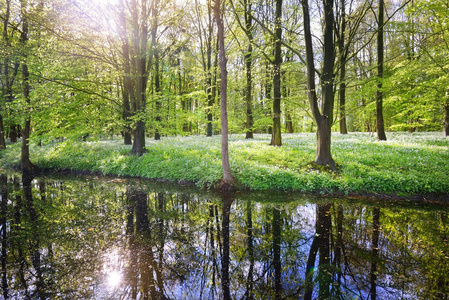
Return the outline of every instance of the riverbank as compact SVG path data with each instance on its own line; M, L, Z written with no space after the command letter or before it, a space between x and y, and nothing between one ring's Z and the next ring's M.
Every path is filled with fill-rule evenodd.
M332 144L333 157L339 166L337 174L317 169L311 163L315 158L316 137L313 133L291 134L283 134L283 147L269 147L270 135L256 135L254 140L247 140L241 135L230 136L230 151L231 171L242 187L253 190L290 190L306 193L316 193L326 195L376 195L384 197L421 197L430 196L449 200L449 139L444 137L439 133L388 133L386 142L380 142L367 133L353 133L346 135L334 134ZM194 182L197 186L212 188L217 185L221 177L220 137L216 136L212 137L195 136L191 137L168 137L158 141L147 139L146 147L149 152L140 157L129 155L131 146L123 145L122 139L116 139L82 142L69 141L48 143L40 147L34 144L30 146L32 162L40 168L78 172L88 171L105 175L109 175L166 180L182 183ZM0 151L0 164L5 167L17 167L20 159L20 144L9 144L6 150Z

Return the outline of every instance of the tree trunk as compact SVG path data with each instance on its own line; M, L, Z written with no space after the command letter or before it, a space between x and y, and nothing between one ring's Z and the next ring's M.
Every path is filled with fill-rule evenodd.
M222 18L220 5L221 5L220 0L216 0L214 6L214 13L217 24L218 32L219 47L221 83L220 87L221 105L221 133L222 141L221 145L222 161L223 176L221 184L221 188L227 189L233 184L234 179L231 173L229 160L228 143L228 133L227 110L227 59L225 55L224 34L224 26Z
M341 0L341 24L340 28L342 30L338 36L338 44L340 56L340 82L339 93L340 125L340 134L347 134L346 113L345 107L346 85L345 81L346 71L346 61L347 57L345 47L345 39L346 21L345 4L345 0Z
M122 99L123 97L122 115L125 125L123 129L124 137L124 145L132 145L131 127L129 123L131 115L130 99L134 102L134 91L131 79L131 69L130 62L129 47L128 36L126 26L125 9L124 5L123 0L119 0L120 16L120 30L122 41L123 65L124 70L123 81L123 88Z
M141 155L145 152L145 123L143 115L145 114L146 102L146 93L149 71L153 61L154 52L156 44L157 23L158 5L158 1L151 2L151 9L148 9L146 1L138 5L135 0L131 2L132 11L132 17L135 21L133 30L134 48L137 53L135 61L136 74L136 82L135 86L136 92L135 102L133 106L134 113L138 115L138 117L134 134L133 146L131 152L132 154ZM148 22L151 18L153 21L151 31L151 43L148 50ZM138 8L142 9L138 12Z
M213 78L212 77L212 45L213 25L212 14L210 5L208 5L208 32L206 48L207 63L206 61L207 83L206 81L207 86L206 90L208 99L207 103L208 107L207 112L207 121L206 136L210 137L213 136L213 106L215 97L212 82ZM215 73L215 68L214 71Z
M335 169L335 163L332 158L331 153L331 119L322 116L317 124L317 147L316 154L315 163L322 166L328 166Z
M384 0L379 0L378 23L377 49L378 61L377 75L379 81L377 85L376 100L376 122L377 140L386 140L386 136L384 127L383 108L383 102L382 81L383 75L384 53Z
M10 60L7 55L3 60L3 73L4 81L1 83L2 87L2 93L8 103L13 102L13 86L18 72L19 64L18 62L15 62L12 71L10 65ZM11 36L8 33L8 26L10 26L11 8L11 0L6 0L5 2L6 6L5 13L3 17L3 31L2 35L4 47L7 48L11 48L12 33ZM18 134L18 125L14 124L9 126L9 135L11 143L17 143ZM3 132L3 139L0 135L0 146L5 144L6 133L5 132L4 124L0 124L3 126L2 134ZM0 108L0 114L3 109L4 108ZM14 51L12 50L5 50L8 51Z
M272 72L270 68L270 64L267 62L265 65L265 72L266 70L264 86L265 86L265 98L268 99L272 99L272 82L271 78L272 76ZM268 125L267 132L268 134L272 134L272 125ZM268 112L264 114L266 115L265 116L273 114L270 108L268 108Z
M446 100L446 103L444 105L444 113L443 130L444 136L448 137L449 135L449 100Z
M346 82L345 84L346 63L342 62L340 73L340 81L341 79L339 91L340 109L340 133L342 134L346 134L348 133L347 129L346 116L346 106L345 108L346 103L345 99L346 93Z
M155 61L154 72L154 77L156 96L156 103L155 134L154 139L159 141L161 137L160 133L161 119L162 121L161 114L161 102L159 97L161 96L161 87L159 69L159 53L156 51L154 54Z
M246 134L245 138L248 139L252 139L253 137L253 124L254 124L252 112L252 69L251 71L252 65L252 46L251 43L248 47L248 54L245 55L246 63L246 79L247 83L246 88L246 125L245 123L246 130Z
M0 110L0 150L6 148L5 134L4 129L3 118L1 114L2 113Z
M319 165L328 166L335 171L335 163L331 155L331 129L333 117L334 96L333 87L334 48L333 41L333 23L334 19L333 12L333 0L323 0L324 14L324 23L323 68L321 78L322 101L321 112L318 106L318 102L315 85L315 70L313 54L312 40L309 11L308 0L302 2L303 7L304 29L306 52L307 78L307 83L309 102L314 120L317 126L317 149L315 162Z
M281 49L282 29L281 25L282 17L282 0L276 0L275 25L275 33L276 37L275 46L274 69L273 84L273 125L271 141L270 145L277 146L282 146L281 131L281 70L282 56Z
M29 145L29 137L31 129L31 120L30 103L31 105L30 95L29 74L27 62L27 58L26 47L28 39L28 21L26 13L26 1L22 0L21 3L22 27L21 38L22 51L24 51L23 56L22 69L22 73L23 95L27 106L25 110L26 111L25 120L25 125L22 131L21 163L21 167L24 174L31 174L34 167L30 160Z
M286 129L288 133L293 133L294 131L292 119L291 113L288 112L286 115Z
M251 1L244 0L245 12L245 30L247 34L249 42L247 54L245 55L246 69L246 92L245 96L246 100L246 125L245 123L246 131L246 139L253 139L253 126L252 101L252 60L253 62L252 53L253 50L252 45L253 41L252 28L252 22Z

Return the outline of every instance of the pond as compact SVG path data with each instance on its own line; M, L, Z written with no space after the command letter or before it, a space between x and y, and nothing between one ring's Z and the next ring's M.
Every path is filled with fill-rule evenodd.
M88 177L62 177L22 178L17 174L1 174L1 296L5 299L449 299L449 222L447 206L406 201L397 202L368 200L316 198L292 193L256 193L242 192L224 196L208 191L141 180Z

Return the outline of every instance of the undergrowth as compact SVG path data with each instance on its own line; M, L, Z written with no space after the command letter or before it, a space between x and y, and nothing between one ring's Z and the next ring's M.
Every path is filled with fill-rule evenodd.
M229 145L231 169L235 178L245 187L254 190L293 190L303 192L315 192L326 194L337 192L346 193L369 193L407 195L428 194L449 195L449 139L445 138L439 133L389 133L387 142L380 142L374 137L366 133L354 133L346 135L334 134L332 144L332 154L338 165L338 172L332 172L324 168L315 167L309 163L315 159L316 134L302 133L304 134L283 134L283 147L269 147L270 135L256 135L254 139L248 141L242 136L231 136ZM192 137L168 137L159 141L147 140L146 145L148 152L141 157L130 155L131 146L123 145L122 140L114 139L86 142L52 142L40 147L31 144L31 156L33 163L42 168L62 169L66 170L99 172L106 175L128 176L177 181L185 180L194 182L199 186L213 187L221 180L221 164L220 137L210 137L194 136ZM2 166L7 167L19 166L20 144L9 144L6 150L0 151L0 161Z

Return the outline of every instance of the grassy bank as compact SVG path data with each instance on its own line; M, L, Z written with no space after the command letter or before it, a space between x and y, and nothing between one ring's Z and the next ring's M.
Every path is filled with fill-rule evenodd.
M449 197L449 139L443 137L441 133L389 133L387 142L378 142L375 137L365 133L354 133L346 135L334 134L332 144L333 157L340 166L340 172L335 174L314 169L309 163L314 160L316 140L315 134L283 134L283 147L269 147L270 135L258 135L252 140L246 140L241 136L230 136L230 146L231 168L234 175L245 187L255 190L275 189L325 193L372 193L404 196L411 195L437 195L441 197ZM201 186L213 186L221 179L221 170L220 138L216 136L211 138L195 136L164 138L160 141L147 140L148 153L140 157L128 155L131 147L123 145L121 140L108 140L85 142L74 142L50 143L40 148L32 144L31 151L32 160L38 167L63 169L75 171L87 170L109 175L130 176L177 181L185 180L195 182ZM4 167L18 166L21 145L15 144L0 152L0 162Z

